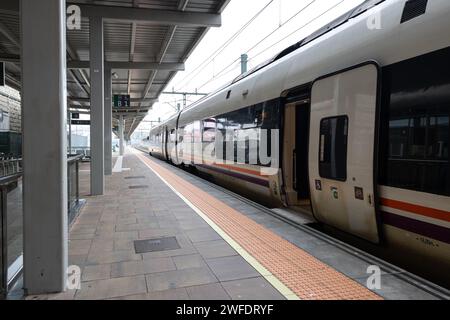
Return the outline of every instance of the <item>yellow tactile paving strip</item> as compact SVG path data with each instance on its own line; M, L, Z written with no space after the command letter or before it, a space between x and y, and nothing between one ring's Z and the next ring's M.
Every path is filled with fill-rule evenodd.
M252 220L229 206L144 156L137 154L140 159L156 172L179 193L186 198L273 275L296 295L301 299L320 300L326 299L339 300L370 300L378 300L383 299L368 289L322 262L311 255Z

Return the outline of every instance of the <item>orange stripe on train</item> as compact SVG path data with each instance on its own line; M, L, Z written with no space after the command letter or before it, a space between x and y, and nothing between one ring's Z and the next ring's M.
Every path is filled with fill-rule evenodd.
M401 210L436 219L445 221L450 222L450 212L448 211L431 208L413 204L391 199L381 198L381 204L388 207Z

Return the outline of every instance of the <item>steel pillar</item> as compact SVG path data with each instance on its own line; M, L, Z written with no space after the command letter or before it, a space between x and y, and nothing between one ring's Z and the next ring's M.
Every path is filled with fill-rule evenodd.
M21 0L21 28L22 88L23 154L24 176L23 180L24 240L24 287L27 294L41 294L64 291L66 287L68 256L68 228L67 163L67 140L66 43L66 2L62 0Z
M104 64L103 28L103 21L101 17L92 17L90 20L90 65L91 87L91 127L90 131L91 159L91 195L103 195L104 191L104 142Z

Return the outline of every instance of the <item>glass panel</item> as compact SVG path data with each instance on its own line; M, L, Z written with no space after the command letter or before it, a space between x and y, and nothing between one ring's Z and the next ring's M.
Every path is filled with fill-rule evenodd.
M450 47L425 55L421 56L386 67L383 71L383 105L384 123L388 123L387 132L387 143L381 145L381 151L386 146L381 163L380 180L382 184L395 187L443 195L450 195L450 176L449 145L450 125L449 127L450 108ZM382 127L381 133L385 132Z
M5 192L7 192L7 203L6 207L7 213L7 255L8 279L12 278L18 270L13 270L12 266L15 266L21 269L22 265L19 259L23 253L23 224L22 179L20 178L18 182L13 182L4 188ZM19 263L14 264L17 260Z
M347 174L347 151L348 129L348 116L338 116L340 117L335 117L323 119L320 126L319 171L321 177L336 180L345 181Z

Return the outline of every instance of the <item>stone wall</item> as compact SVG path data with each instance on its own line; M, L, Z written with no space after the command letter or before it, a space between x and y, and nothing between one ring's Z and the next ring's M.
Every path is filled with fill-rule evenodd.
M0 87L0 109L3 113L3 123L0 123L0 128L4 128L8 127L10 132L21 133L21 111L20 96L19 92L11 88L7 87ZM6 130L0 130L4 132ZM9 124L7 123L9 120Z

